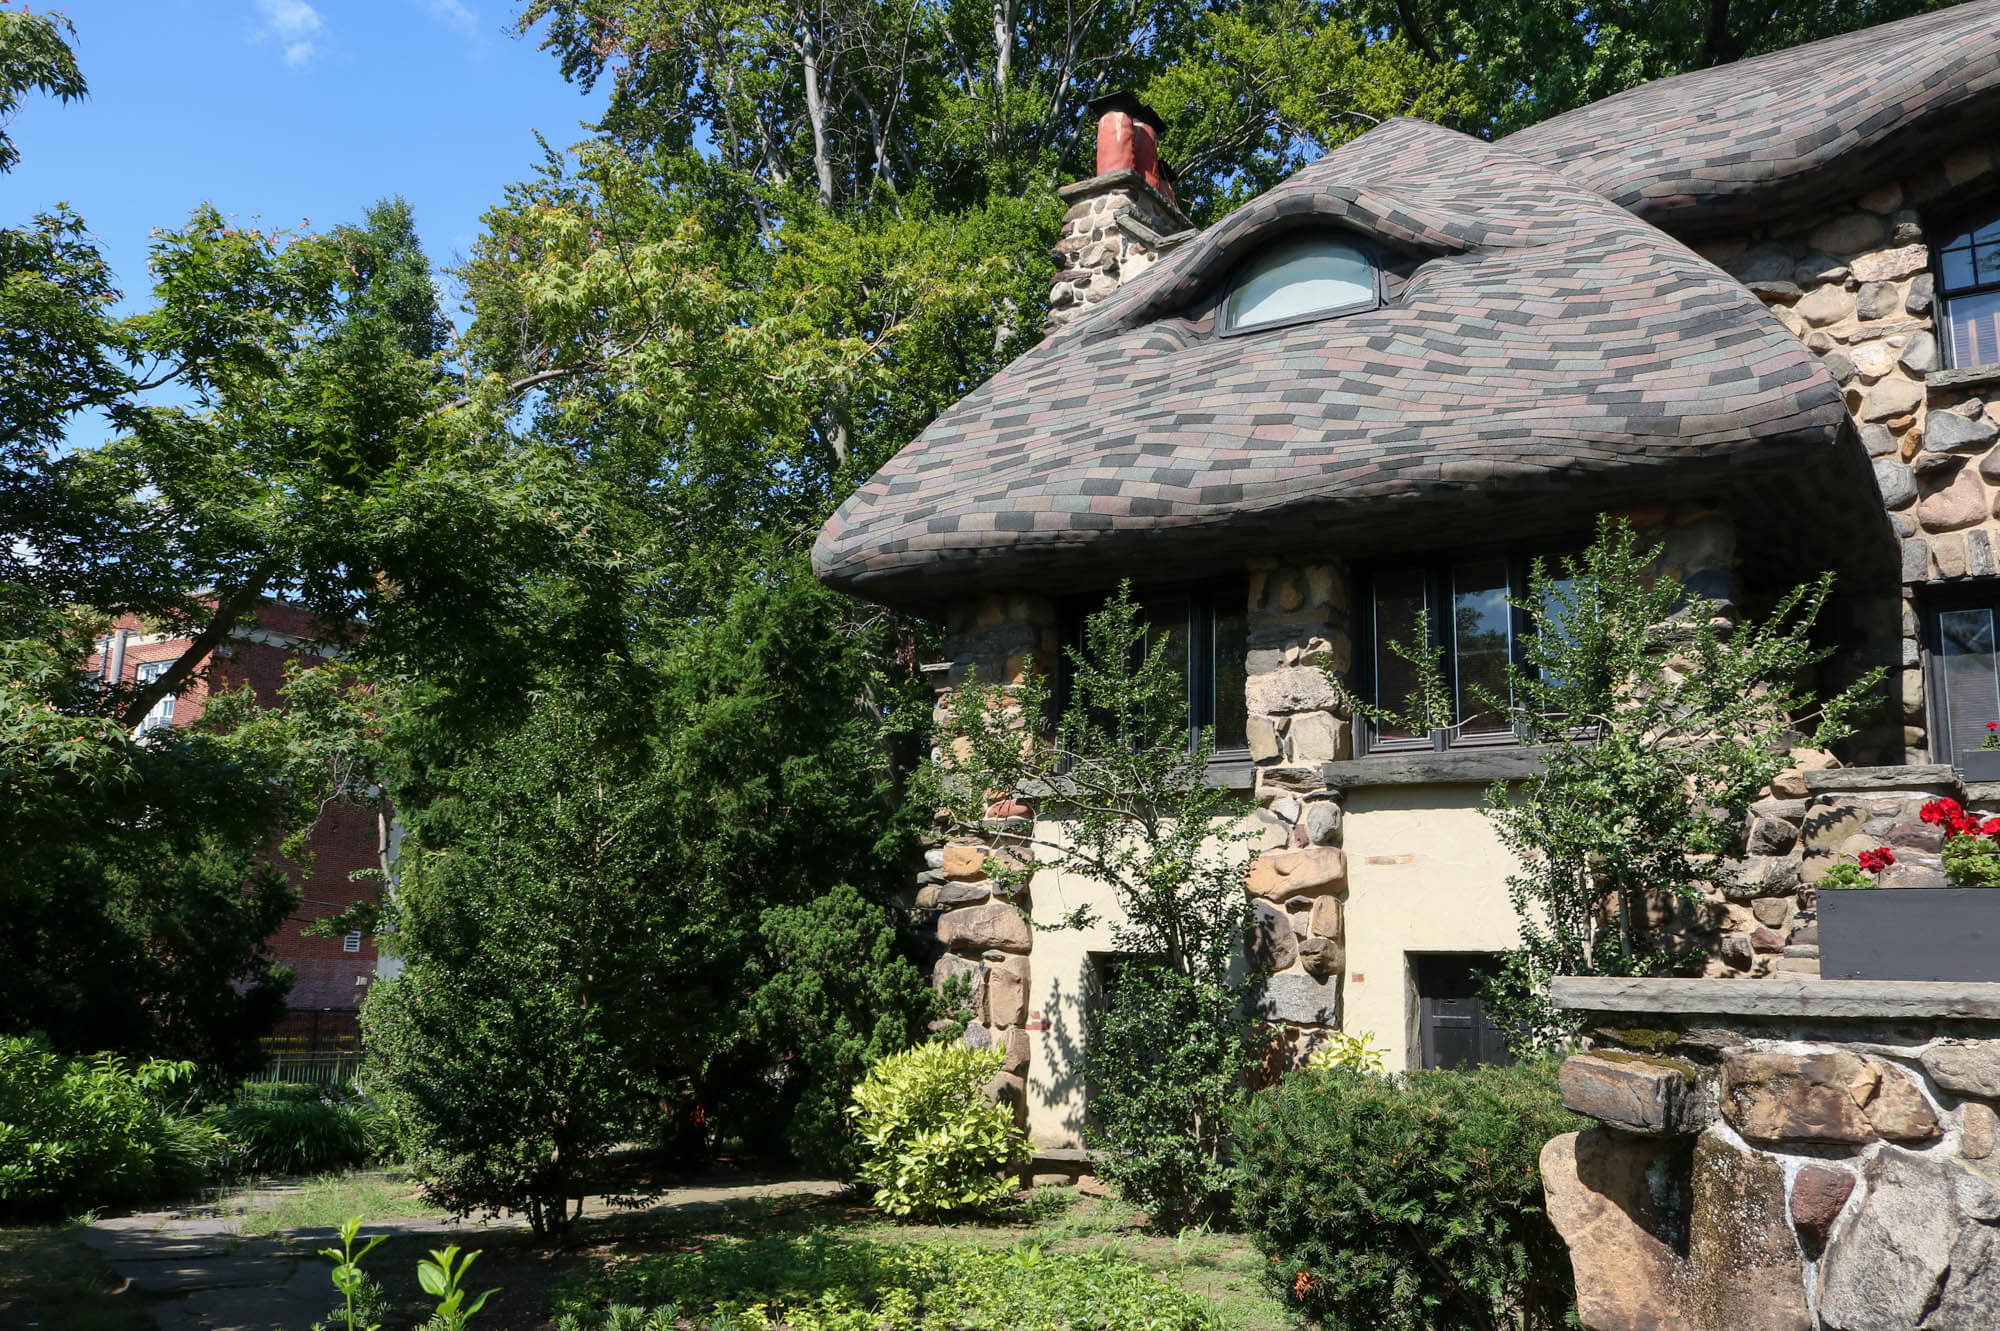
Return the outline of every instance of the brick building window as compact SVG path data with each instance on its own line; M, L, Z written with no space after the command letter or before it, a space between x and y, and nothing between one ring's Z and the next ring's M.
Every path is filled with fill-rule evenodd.
M172 724L175 710L175 694L169 693L156 702L139 726L139 733L143 734L170 728ZM174 662L169 660L141 663L137 668L137 682L142 685L153 683L169 671Z
M1936 252L1941 333L1949 350L1950 364L1957 367L2000 364L2000 217L1992 217L1982 223L1970 224L1950 237Z
M343 953L357 953L361 950L362 934L359 930L346 934L343 938Z

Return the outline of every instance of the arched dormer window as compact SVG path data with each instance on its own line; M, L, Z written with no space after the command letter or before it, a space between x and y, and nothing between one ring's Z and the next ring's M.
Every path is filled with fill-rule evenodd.
M1357 238L1330 232L1317 232L1286 238L1241 264L1231 278L1221 311L1220 330L1225 335L1369 310L1381 304L1380 270L1372 249Z

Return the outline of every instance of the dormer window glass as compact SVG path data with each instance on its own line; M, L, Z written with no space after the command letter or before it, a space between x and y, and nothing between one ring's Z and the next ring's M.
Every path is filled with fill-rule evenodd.
M1965 367L2000 364L2000 216L1956 233L1937 250L1942 329L1953 367Z
M1380 305L1380 270L1370 250L1358 240L1322 233L1288 239L1245 262L1232 279L1223 303L1221 330L1227 334L1369 310Z

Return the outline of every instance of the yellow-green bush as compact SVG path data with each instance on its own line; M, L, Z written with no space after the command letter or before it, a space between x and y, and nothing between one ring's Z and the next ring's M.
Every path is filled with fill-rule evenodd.
M956 1043L928 1043L878 1060L855 1090L851 1110L863 1143L862 1180L874 1188L878 1204L891 1215L925 1214L990 1204L1008 1190L1002 1171L1013 1154L1018 1139L1009 1109L988 1099L983 1089L1004 1062L998 1050L973 1050Z

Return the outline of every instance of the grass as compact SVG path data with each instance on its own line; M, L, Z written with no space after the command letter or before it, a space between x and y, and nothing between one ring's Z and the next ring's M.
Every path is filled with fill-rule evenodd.
M140 1298L123 1292L124 1284L100 1255L84 1244L73 1226L0 1229L0 1328L43 1328L47 1331L156 1331L156 1323Z
M371 1220L437 1214L436 1209L422 1200L409 1174L399 1171L358 1171L320 1175L306 1179L293 1186L274 1188L269 1185L225 1194L215 1206L224 1219L234 1219L245 1235L261 1235L301 1229L335 1227L350 1216L361 1216Z

